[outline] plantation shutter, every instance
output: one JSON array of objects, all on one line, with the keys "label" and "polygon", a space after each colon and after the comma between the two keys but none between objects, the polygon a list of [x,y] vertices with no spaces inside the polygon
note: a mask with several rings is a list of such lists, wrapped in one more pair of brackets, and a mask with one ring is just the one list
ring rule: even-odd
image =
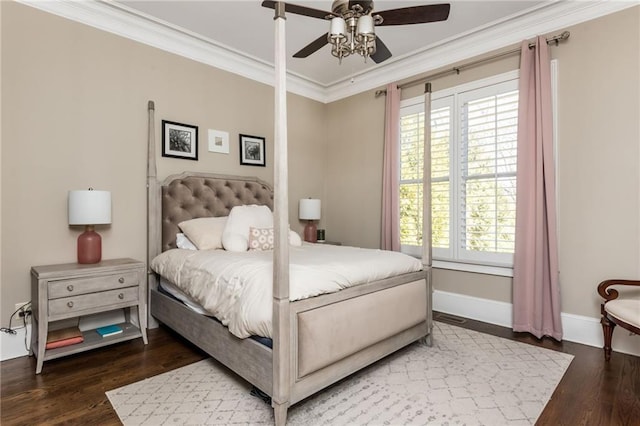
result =
[{"label": "plantation shutter", "polygon": [[505,91],[503,85],[495,85],[488,89],[484,88],[469,92],[461,96],[460,127],[460,151],[459,210],[461,217],[459,223],[459,245],[461,256],[473,260],[477,252],[486,252],[510,254],[514,251],[517,138],[518,91],[514,90]]},{"label": "plantation shutter", "polygon": [[[450,226],[451,221],[450,202],[450,145],[453,119],[452,114],[452,104],[432,109],[431,118],[431,143],[432,183],[431,187],[432,199],[432,246],[436,249],[435,254],[439,254],[439,249],[448,249],[450,245]],[[453,99],[447,98],[445,103],[451,103]]]},{"label": "plantation shutter", "polygon": [[424,121],[424,114],[421,107],[417,105],[406,112],[401,116],[400,155],[401,166],[400,171],[400,197],[401,245],[422,246],[422,182],[424,145],[423,147]]}]

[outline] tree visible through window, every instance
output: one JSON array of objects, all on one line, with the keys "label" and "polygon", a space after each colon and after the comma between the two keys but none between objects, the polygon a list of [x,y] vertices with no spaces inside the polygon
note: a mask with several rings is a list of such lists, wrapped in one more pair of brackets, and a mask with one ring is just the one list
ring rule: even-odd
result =
[{"label": "tree visible through window", "polygon": [[[517,80],[512,77],[495,84],[467,85],[433,96],[431,118],[431,163],[432,237],[434,259],[502,265],[511,265],[514,246],[515,223],[517,116],[518,103]],[[424,154],[424,112],[421,97],[402,102],[400,125],[400,237],[403,251],[418,255],[422,240],[422,170]]]}]

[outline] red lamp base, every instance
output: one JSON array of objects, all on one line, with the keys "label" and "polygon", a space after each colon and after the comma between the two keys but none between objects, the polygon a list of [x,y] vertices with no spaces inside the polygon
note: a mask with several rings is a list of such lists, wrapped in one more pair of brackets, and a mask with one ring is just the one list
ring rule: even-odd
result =
[{"label": "red lamp base", "polygon": [[77,240],[77,258],[79,264],[92,264],[100,262],[101,258],[101,236],[95,232],[93,226],[87,225],[85,229],[85,232],[80,235]]},{"label": "red lamp base", "polygon": [[304,229],[304,241],[314,243],[318,242],[317,241],[317,227],[314,221],[311,220],[310,219]]}]

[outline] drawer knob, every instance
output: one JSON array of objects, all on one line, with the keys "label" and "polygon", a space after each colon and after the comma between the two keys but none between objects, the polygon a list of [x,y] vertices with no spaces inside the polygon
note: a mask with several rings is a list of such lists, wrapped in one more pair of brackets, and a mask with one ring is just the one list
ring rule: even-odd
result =
[{"label": "drawer knob", "polygon": [[121,299],[125,298],[124,297],[124,295],[125,294],[122,293],[118,294],[118,298]]},{"label": "drawer knob", "polygon": [[74,290],[74,286],[72,285],[68,285],[67,288],[68,291],[71,292]]},{"label": "drawer knob", "polygon": [[68,303],[67,301],[67,306],[70,308],[72,308],[74,305],[73,301],[69,301]]},{"label": "drawer knob", "polygon": [[124,277],[120,277],[118,280],[119,283],[124,283],[125,281]]}]

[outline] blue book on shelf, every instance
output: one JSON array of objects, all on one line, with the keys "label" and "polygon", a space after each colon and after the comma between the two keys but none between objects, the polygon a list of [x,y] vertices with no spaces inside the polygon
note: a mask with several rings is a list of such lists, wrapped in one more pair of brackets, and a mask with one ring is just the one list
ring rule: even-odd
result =
[{"label": "blue book on shelf", "polygon": [[96,329],[96,332],[102,336],[103,337],[105,337],[121,333],[123,332],[123,330],[120,326],[116,325],[107,325],[109,326],[100,327]]}]

